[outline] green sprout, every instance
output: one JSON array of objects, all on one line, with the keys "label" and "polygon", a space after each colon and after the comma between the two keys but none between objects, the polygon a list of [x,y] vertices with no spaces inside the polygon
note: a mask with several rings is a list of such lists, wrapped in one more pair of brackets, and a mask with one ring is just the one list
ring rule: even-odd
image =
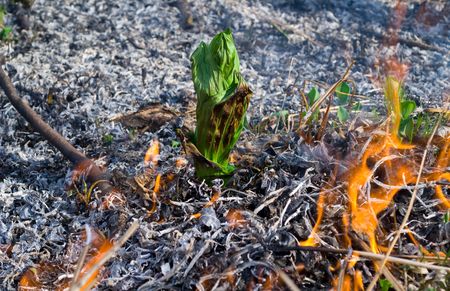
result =
[{"label": "green sprout", "polygon": [[6,26],[5,23],[5,16],[7,13],[6,7],[4,5],[0,5],[0,40],[4,41],[8,41],[12,39],[12,29],[10,26]]},{"label": "green sprout", "polygon": [[418,112],[416,111],[417,107],[415,101],[408,99],[402,87],[402,83],[393,77],[388,77],[386,80],[385,95],[387,108],[392,117],[393,130],[397,130],[399,136],[405,140],[412,142],[413,138],[417,136],[426,137],[430,136],[436,123],[439,119],[431,113],[426,111]]},{"label": "green sprout", "polygon": [[387,291],[394,287],[393,286],[391,282],[386,279],[380,279],[379,281],[380,289],[383,291]]},{"label": "green sprout", "polygon": [[114,138],[112,134],[105,134],[102,138],[103,143],[106,145],[111,145],[112,143]]},{"label": "green sprout", "polygon": [[8,26],[6,26],[0,30],[0,40],[5,41],[7,41],[11,40],[11,36],[12,28]]},{"label": "green sprout", "polygon": [[214,37],[209,44],[202,42],[191,56],[192,77],[197,97],[196,117],[197,121],[195,132],[191,140],[202,157],[194,159],[197,177],[208,179],[230,176],[235,169],[229,162],[229,156],[239,137],[244,126],[246,113],[252,93],[240,73],[239,59],[232,35],[231,30],[227,29]]},{"label": "green sprout", "polygon": [[416,104],[414,101],[410,100],[404,100],[400,102],[401,116],[401,120],[400,125],[399,132],[402,136],[406,138],[411,142],[413,138],[415,125],[414,122],[412,114],[415,110],[416,108]]}]

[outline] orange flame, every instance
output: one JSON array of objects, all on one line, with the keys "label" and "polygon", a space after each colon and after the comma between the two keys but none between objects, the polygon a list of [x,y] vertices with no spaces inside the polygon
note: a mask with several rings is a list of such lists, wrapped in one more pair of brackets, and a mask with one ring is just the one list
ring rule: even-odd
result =
[{"label": "orange flame", "polygon": [[322,191],[319,195],[319,197],[317,203],[317,219],[312,231],[307,240],[299,243],[300,246],[316,246],[317,244],[316,237],[322,221],[323,215],[323,211],[325,199],[326,194]]},{"label": "orange flame", "polygon": [[[55,264],[49,263],[41,263],[35,267],[31,267],[26,270],[19,281],[18,288],[19,291],[32,290],[40,290],[47,289],[53,285],[51,282],[57,279],[56,275],[63,271]],[[60,283],[68,286],[68,281],[66,280]],[[62,290],[62,288],[58,288],[58,290]]]},{"label": "orange flame", "polygon": [[148,214],[149,216],[156,212],[157,206],[157,197],[160,189],[161,183],[161,174],[158,174],[156,178],[154,187],[152,195],[152,208],[150,209]]},{"label": "orange flame", "polygon": [[[386,249],[377,243],[377,236],[381,234],[378,227],[378,215],[390,206],[395,195],[403,188],[414,183],[417,178],[418,165],[413,157],[413,145],[404,145],[400,146],[393,141],[394,131],[389,134],[383,133],[372,136],[360,158],[343,178],[347,178],[347,188],[348,206],[342,217],[344,235],[343,239],[345,247],[351,247],[350,230],[360,234],[364,234],[368,239],[371,251],[376,253]],[[317,220],[308,239],[299,244],[303,246],[315,246],[317,242],[317,233],[324,218],[324,206],[334,201],[333,197],[339,193],[325,193],[328,191],[322,190],[317,201]],[[449,163],[448,139],[446,139],[438,157],[436,171],[422,178],[419,182],[434,182],[444,179],[450,181],[450,173],[446,170]],[[360,273],[355,273],[353,277],[346,275],[343,282],[343,289],[364,290]],[[441,185],[436,185],[436,196],[441,200],[443,207],[449,208],[449,200],[445,195]],[[357,259],[353,258],[349,260],[348,269],[354,267]],[[428,253],[425,249],[421,248],[424,254]],[[335,270],[341,267],[337,265]],[[417,241],[413,240],[418,245]]]},{"label": "orange flame", "polygon": [[[450,166],[450,134],[446,136],[444,144],[439,154],[437,162],[437,168],[438,172],[437,175],[430,175],[431,177],[435,176],[436,180],[446,180],[450,183],[450,172],[442,172]],[[436,185],[435,188],[436,197],[441,201],[441,206],[446,210],[450,209],[450,199],[445,196],[442,185]]]},{"label": "orange flame", "polygon": [[146,153],[144,159],[144,165],[149,165],[153,167],[156,167],[158,162],[159,156],[159,150],[160,152],[159,146],[159,142],[156,140],[154,140],[151,144]]},{"label": "orange flame", "polygon": [[[209,201],[204,205],[204,208],[207,208],[213,206],[215,202],[217,202],[220,197],[221,194],[220,189],[213,188],[213,195]],[[201,217],[201,213],[196,213],[192,215],[191,214],[191,219],[197,219]]]},{"label": "orange flame", "polygon": [[[82,269],[80,273],[80,277],[84,276],[83,275],[88,273],[91,269],[95,268],[99,261],[103,259],[103,258],[113,246],[113,245],[110,240],[105,240],[98,250],[98,253],[87,262]],[[100,269],[96,269],[95,271],[88,279],[80,288],[80,290],[87,290],[97,282],[97,278],[100,272]]]},{"label": "orange flame", "polygon": [[362,276],[362,272],[360,270],[356,270],[354,274],[353,283],[354,281],[354,289],[355,291],[364,290],[363,280]]},{"label": "orange flame", "polygon": [[[342,182],[347,184],[346,193],[348,204],[342,216],[343,244],[346,248],[350,248],[352,243],[351,233],[355,232],[362,235],[368,240],[370,248],[374,254],[387,249],[377,243],[383,233],[379,226],[379,214],[388,208],[399,191],[416,182],[419,169],[418,163],[414,158],[416,152],[414,144],[406,144],[399,135],[399,131],[402,119],[401,105],[402,97],[401,87],[408,73],[408,66],[398,61],[397,57],[390,55],[382,62],[385,76],[384,90],[389,116],[386,132],[373,134],[371,138],[364,147],[360,157],[351,163],[350,169],[339,178]],[[441,203],[441,207],[447,210],[450,208],[450,200],[446,193],[447,186],[442,185],[442,180],[450,181],[450,174],[448,170],[450,158],[450,135],[447,135],[441,147],[434,171],[423,175],[419,183],[437,183],[435,187],[435,194]],[[317,202],[317,217],[316,222],[307,240],[299,244],[303,246],[314,246],[319,242],[316,238],[325,214],[324,209],[339,192],[324,194],[327,192],[322,189]],[[398,41],[398,32],[405,17],[407,9],[407,5],[399,0],[393,12],[393,21],[390,28],[390,39],[386,39],[386,45],[395,45]],[[335,288],[340,282],[344,290],[364,290],[361,271],[355,269],[353,275],[345,274],[342,282],[337,279],[333,281]],[[415,239],[412,234],[408,233],[412,241],[421,249],[424,254],[428,253]],[[348,261],[347,269],[354,268],[357,259],[353,258]],[[379,263],[375,262],[375,269],[379,269]],[[343,266],[338,265],[334,269],[335,271]]]},{"label": "orange flame", "polygon": [[230,228],[231,229],[243,227],[247,225],[248,223],[245,219],[243,214],[242,211],[235,209],[229,209],[226,215],[226,219]]},{"label": "orange flame", "polygon": [[[71,281],[68,279],[58,280],[61,274],[62,274],[68,271],[61,266],[48,262],[43,262],[34,267],[28,268],[22,276],[19,282],[18,289],[21,290],[39,290],[43,289],[60,290],[66,290],[70,287]],[[95,267],[95,271],[78,290],[89,290],[97,281],[101,269],[98,263],[106,254],[110,250],[113,245],[110,240],[106,239],[104,235],[99,231],[94,229],[90,229],[89,234],[84,230],[79,237],[80,241],[78,241],[72,246],[77,247],[81,241],[86,241],[88,236],[90,237],[90,243],[87,256],[91,258],[85,263],[80,272],[78,279],[91,271]],[[69,253],[72,251],[70,247],[68,251]],[[76,281],[71,284],[76,284]]]}]

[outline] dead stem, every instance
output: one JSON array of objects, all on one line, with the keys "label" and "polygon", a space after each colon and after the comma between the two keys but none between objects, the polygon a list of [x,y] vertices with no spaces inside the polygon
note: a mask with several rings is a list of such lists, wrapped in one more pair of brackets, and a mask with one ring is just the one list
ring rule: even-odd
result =
[{"label": "dead stem", "polygon": [[78,279],[84,263],[92,241],[91,236],[91,230],[88,224],[84,227],[86,228],[85,233],[86,231],[86,243],[83,249],[80,257],[77,264],[76,271],[75,271],[73,279],[70,285],[70,288],[72,288],[72,286]]},{"label": "dead stem", "polygon": [[82,291],[82,288],[95,273],[111,258],[115,255],[115,254],[122,246],[135,232],[139,227],[139,223],[135,221],[129,228],[125,233],[102,257],[76,282],[72,285],[69,291]]},{"label": "dead stem", "polygon": [[341,269],[339,273],[338,287],[337,290],[340,291],[344,290],[343,288],[344,284],[344,280],[346,271],[348,265],[348,261],[351,259],[353,251],[352,249],[349,249],[347,255],[344,259],[344,261],[341,266]]},{"label": "dead stem", "polygon": [[440,115],[438,120],[435,125],[432,133],[429,138],[425,149],[423,155],[413,192],[407,210],[400,226],[396,233],[396,234],[392,242],[391,242],[379,269],[366,290],[368,291],[372,291],[376,284],[384,268],[388,258],[396,244],[399,238],[401,233],[405,226],[408,220],[412,210],[417,195],[418,187],[425,164],[426,159],[428,152],[430,146],[433,138],[436,133],[438,127],[439,127],[442,117],[442,115]]},{"label": "dead stem", "polygon": [[[422,259],[429,257],[404,256],[412,259],[403,258],[399,256],[388,256],[387,259],[388,262],[417,267],[420,267],[432,270],[438,270],[443,271],[450,272],[450,267],[443,266],[411,260],[415,258]],[[347,254],[349,250],[343,249],[337,249],[325,247],[298,246],[287,246],[269,245],[268,248],[273,250],[282,251],[306,251],[321,252],[341,254]],[[376,260],[380,261],[384,259],[385,255],[366,251],[354,250],[352,254],[356,257],[358,256]]]}]

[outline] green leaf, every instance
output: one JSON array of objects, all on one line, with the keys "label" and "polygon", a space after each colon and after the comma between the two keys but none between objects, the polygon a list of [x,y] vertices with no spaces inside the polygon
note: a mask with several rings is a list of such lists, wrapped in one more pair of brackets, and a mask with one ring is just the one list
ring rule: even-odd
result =
[{"label": "green leaf", "polygon": [[174,148],[178,148],[181,144],[180,142],[176,140],[172,140],[171,143],[171,147]]},{"label": "green leaf", "polygon": [[[316,88],[314,87],[307,93],[308,105],[310,107],[320,98],[320,94]],[[309,120],[314,121],[318,120],[319,114],[319,109],[317,109],[312,115],[311,119]]]},{"label": "green leaf", "polygon": [[447,211],[444,215],[443,219],[444,223],[448,223],[450,220],[450,211]]},{"label": "green leaf", "polygon": [[287,110],[282,110],[272,114],[276,117],[277,123],[277,128],[278,128],[282,127],[286,125],[288,121],[289,111]]},{"label": "green leaf", "polygon": [[414,134],[414,123],[412,118],[407,118],[409,119],[403,120],[401,121],[399,131],[401,135],[405,137],[411,142]]},{"label": "green leaf", "polygon": [[307,97],[308,95],[308,104],[310,107],[320,98],[320,94],[316,88],[314,87],[308,92]]},{"label": "green leaf", "polygon": [[198,48],[193,53],[191,57],[192,67],[192,77],[199,104],[206,104],[211,107],[225,101],[233,94],[240,82],[240,67],[239,60],[232,35],[231,30],[227,29],[213,38],[210,44],[201,42]]},{"label": "green leaf", "polygon": [[416,108],[416,104],[414,101],[410,100],[406,100],[401,102],[401,111],[402,117],[403,119],[407,119],[412,113]]},{"label": "green leaf", "polygon": [[12,28],[8,26],[4,27],[0,32],[0,39],[3,40],[8,40],[10,37],[11,31],[12,33]]},{"label": "green leaf", "polygon": [[379,282],[381,290],[384,291],[388,291],[390,288],[394,287],[393,286],[390,281],[389,281],[386,279],[381,279],[377,282]]},{"label": "green leaf", "polygon": [[341,82],[336,88],[336,95],[338,98],[338,102],[340,105],[344,105],[348,103],[349,95],[351,91],[349,84],[345,82]]},{"label": "green leaf", "polygon": [[338,109],[337,115],[339,120],[341,123],[345,123],[349,118],[349,114],[346,108],[342,106],[339,106]]}]

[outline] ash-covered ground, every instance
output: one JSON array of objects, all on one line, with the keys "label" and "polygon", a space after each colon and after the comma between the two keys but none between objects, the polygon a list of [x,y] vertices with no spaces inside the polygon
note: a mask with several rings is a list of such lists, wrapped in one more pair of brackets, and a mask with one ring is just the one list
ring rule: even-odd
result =
[{"label": "ash-covered ground", "polygon": [[[259,172],[241,168],[232,187],[221,187],[222,195],[214,207],[202,208],[214,191],[194,178],[191,164],[180,171],[175,182],[164,188],[157,215],[147,216],[148,202],[124,181],[144,172],[143,156],[153,140],[159,140],[161,148],[158,170],[163,173],[174,167],[175,159],[184,155],[177,143],[175,129],[194,117],[195,96],[191,79],[189,57],[201,40],[209,40],[217,33],[228,27],[232,29],[241,61],[242,73],[254,93],[248,112],[249,119],[253,124],[280,110],[299,111],[301,95],[288,93],[292,85],[301,86],[305,80],[321,82],[330,85],[340,78],[351,61],[355,61],[350,77],[355,82],[358,94],[364,96],[363,110],[384,112],[382,90],[376,80],[380,72],[380,61],[393,54],[410,67],[405,90],[422,108],[438,108],[448,106],[449,70],[449,5],[443,1],[434,1],[424,8],[420,1],[410,1],[395,45],[388,45],[395,33],[387,29],[393,21],[395,1],[210,1],[49,1],[37,0],[29,11],[5,1],[7,11],[5,23],[13,28],[12,41],[0,43],[6,70],[20,94],[48,123],[88,156],[103,164],[111,171],[127,200],[126,205],[107,211],[85,206],[65,189],[65,176],[72,166],[58,152],[30,128],[2,94],[0,98],[0,246],[10,246],[9,252],[0,252],[0,288],[6,290],[15,289],[22,273],[29,267],[47,261],[64,264],[70,235],[82,231],[86,223],[109,236],[119,235],[133,219],[140,221],[140,228],[108,265],[98,290],[166,289],[199,287],[200,277],[205,276],[218,286],[229,287],[223,275],[231,269],[243,286],[275,265],[287,268],[305,260],[312,267],[296,279],[301,288],[330,288],[331,276],[325,272],[327,261],[315,253],[306,257],[272,251],[265,246],[277,242],[290,243],[307,237],[315,216],[314,203],[323,174],[333,159],[322,146],[308,147],[288,134],[274,137],[245,131],[238,146],[240,153],[252,148]],[[179,112],[179,116],[166,124],[135,130],[110,119],[133,112],[157,102]],[[226,218],[232,209],[240,209],[249,228],[233,230]],[[202,219],[191,219],[191,214],[203,211]]]}]

